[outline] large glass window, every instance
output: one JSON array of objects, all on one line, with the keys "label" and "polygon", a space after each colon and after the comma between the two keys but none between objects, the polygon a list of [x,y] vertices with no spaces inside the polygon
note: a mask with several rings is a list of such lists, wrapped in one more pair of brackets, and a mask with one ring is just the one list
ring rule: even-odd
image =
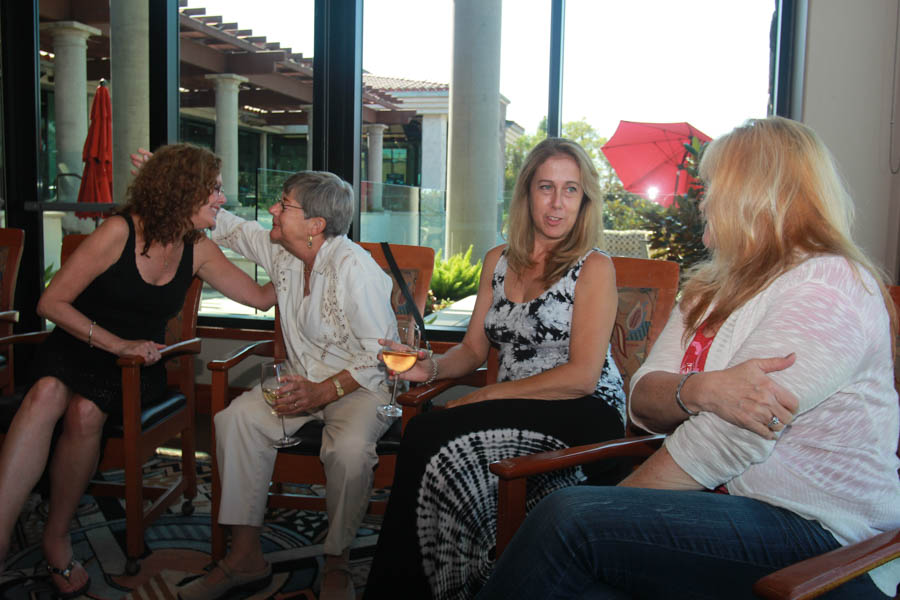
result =
[{"label": "large glass window", "polygon": [[[363,115],[361,147],[361,189],[360,240],[428,245],[438,250],[443,247],[445,234],[445,204],[447,184],[447,149],[452,29],[441,25],[452,22],[453,1],[437,0],[425,3],[408,0],[366,0],[363,15]],[[403,31],[402,43],[396,36],[396,31]]]},{"label": "large glass window", "polygon": [[[491,246],[502,242],[510,192],[523,156],[542,137],[547,113],[551,0],[457,3],[450,0],[366,0],[363,27],[363,88],[359,238],[428,245],[448,256],[464,252],[471,244],[475,261]],[[714,0],[607,2],[568,0],[566,5],[562,118],[564,134],[582,141],[612,183],[615,175],[599,149],[620,121],[686,121],[713,137],[748,117],[765,115],[768,89],[769,37],[772,3],[721,3]],[[214,149],[225,161],[225,186],[230,210],[268,226],[268,211],[288,173],[310,167],[314,9],[313,0],[269,2],[265,11],[242,0],[190,0],[180,7],[181,139]],[[70,125],[59,127],[61,90],[71,92],[71,82],[60,84],[54,38],[75,34],[46,26],[62,19],[50,5],[42,14],[41,62],[44,201],[61,195],[60,178],[70,172],[82,142],[72,143]],[[87,31],[86,95],[89,103],[99,79],[110,75],[109,33],[104,29]],[[250,314],[254,311],[223,302],[208,290],[201,309],[206,314]],[[455,10],[462,10],[459,31],[497,31],[496,35],[474,37],[453,49]],[[453,167],[455,150],[458,164],[465,153],[486,152],[468,172]],[[453,118],[472,120],[468,133],[451,134]],[[450,90],[456,80],[455,97],[464,99],[453,115]],[[73,216],[68,214],[56,228],[67,234]],[[253,266],[252,274],[262,282],[266,275]],[[491,96],[479,105],[478,92]]]},{"label": "large glass window", "polygon": [[[562,110],[563,135],[577,140],[589,151],[601,173],[605,199],[603,246],[612,253],[644,257],[657,255],[647,242],[665,246],[659,257],[678,258],[686,265],[703,257],[702,250],[682,250],[677,247],[683,237],[693,237],[703,225],[691,217],[696,202],[687,199],[662,215],[662,207],[671,205],[676,196],[675,187],[688,176],[686,170],[678,171],[673,164],[674,179],[660,184],[655,175],[637,179],[626,188],[600,148],[615,134],[620,121],[663,123],[687,123],[713,139],[752,117],[765,117],[769,98],[770,33],[775,2],[720,2],[716,0],[687,0],[675,3],[665,0],[635,0],[628,2],[596,2],[592,0],[566,0]],[[648,157],[646,167],[648,173],[659,165]],[[641,156],[641,147],[632,146],[631,156]],[[541,134],[527,127],[526,135]],[[677,228],[680,235],[666,238]]]},{"label": "large glass window", "polygon": [[[515,178],[527,152],[546,134],[549,87],[551,0],[519,0],[502,2],[499,88],[500,126],[479,128],[475,136],[456,141],[468,149],[493,148],[501,160],[496,182],[480,183],[477,203],[470,203],[472,193],[451,182],[453,108],[450,103],[454,59],[463,61],[460,85],[486,81],[484,67],[494,49],[476,39],[459,45],[454,58],[453,27],[435,28],[435,23],[454,23],[458,6],[449,0],[436,0],[427,4],[397,0],[365,0],[363,65],[369,97],[364,101],[364,173],[361,239],[426,244],[448,256],[474,245],[473,260],[477,260],[490,245],[503,242],[503,227]],[[691,0],[675,4],[662,0],[639,0],[631,3],[567,0],[566,5],[562,107],[563,134],[584,144],[611,186],[618,180],[600,150],[620,120],[663,122],[687,121],[714,137],[751,116],[765,116],[768,97],[769,33],[773,10],[772,3],[726,4],[711,0]],[[409,160],[399,175],[396,148],[420,151],[418,186]],[[615,217],[606,220],[628,229],[642,222],[633,210],[623,217],[617,204]],[[493,21],[476,9],[458,25],[470,29]],[[395,30],[405,31],[404,46],[415,51],[396,53]],[[457,119],[469,120],[484,108],[473,102]],[[488,241],[477,229],[487,223],[497,235]],[[481,61],[466,55],[469,44],[478,44]],[[490,168],[489,159],[471,175],[480,176]],[[470,88],[453,90],[456,97],[467,97]],[[381,165],[373,156],[373,150],[381,150]],[[402,135],[396,120],[406,121]],[[409,136],[412,124],[420,135]],[[406,116],[396,108],[414,111]],[[635,203],[650,201],[634,196]]]},{"label": "large glass window", "polygon": [[[314,9],[312,0],[269,1],[264,12],[250,2],[225,0],[192,0],[180,11],[191,19],[182,23],[181,84],[181,139],[214,149],[223,160],[223,179],[227,200],[226,208],[246,219],[257,221],[269,229],[272,221],[267,209],[280,197],[281,184],[288,174],[308,167],[308,137],[312,100],[312,65]],[[235,304],[207,286],[201,302],[201,314],[209,316],[258,316],[271,319],[272,311],[260,315],[254,309]],[[226,249],[225,254],[261,284],[269,280],[265,270]]]}]

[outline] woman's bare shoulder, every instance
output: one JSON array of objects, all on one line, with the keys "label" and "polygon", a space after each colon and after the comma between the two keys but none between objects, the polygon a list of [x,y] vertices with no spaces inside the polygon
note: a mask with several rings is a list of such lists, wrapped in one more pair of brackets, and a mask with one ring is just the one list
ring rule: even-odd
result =
[{"label": "woman's bare shoulder", "polygon": [[500,257],[507,247],[507,244],[502,244],[489,250],[485,255],[483,262],[483,269],[493,270],[493,268],[497,263]]}]

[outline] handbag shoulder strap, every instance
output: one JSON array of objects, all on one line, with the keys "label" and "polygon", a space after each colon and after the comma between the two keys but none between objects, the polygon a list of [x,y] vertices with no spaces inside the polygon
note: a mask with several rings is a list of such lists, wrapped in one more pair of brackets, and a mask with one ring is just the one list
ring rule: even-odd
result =
[{"label": "handbag shoulder strap", "polygon": [[380,245],[393,275],[404,297],[419,328],[422,341],[430,348],[430,345],[426,338],[425,327],[423,319],[417,307],[414,299],[398,266],[392,253],[389,242],[381,242]]}]

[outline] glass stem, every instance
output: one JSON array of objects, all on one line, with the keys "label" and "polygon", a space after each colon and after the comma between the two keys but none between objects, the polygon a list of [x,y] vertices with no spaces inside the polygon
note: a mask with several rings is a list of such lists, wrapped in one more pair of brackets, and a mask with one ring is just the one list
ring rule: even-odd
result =
[{"label": "glass stem", "polygon": [[284,418],[283,414],[281,417],[281,421],[283,434],[283,439],[287,439],[288,437],[286,433]]},{"label": "glass stem", "polygon": [[391,407],[395,406],[395,400],[397,391],[397,387],[399,382],[399,376],[395,374],[395,379],[393,388],[392,392],[392,396],[390,404]]}]

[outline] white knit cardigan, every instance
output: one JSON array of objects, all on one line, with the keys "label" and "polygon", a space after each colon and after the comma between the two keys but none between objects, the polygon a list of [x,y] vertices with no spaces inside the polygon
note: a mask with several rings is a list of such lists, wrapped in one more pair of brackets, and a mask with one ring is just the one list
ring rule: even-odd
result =
[{"label": "white knit cardigan", "polygon": [[[792,511],[805,518],[817,520],[844,546],[900,526],[900,484],[896,454],[900,424],[897,393],[894,387],[889,318],[875,282],[865,271],[857,275],[844,257],[826,256],[809,259],[783,275],[732,314],[718,331],[708,353],[705,371],[722,370],[752,358],[780,357],[796,352],[794,366],[769,376],[800,399],[797,418],[772,442],[705,411],[683,422],[665,443],[676,464],[707,489],[725,483],[730,494],[754,498]],[[631,390],[644,374],[654,371],[678,372],[685,351],[683,313],[676,308],[646,361],[631,379]],[[900,579],[900,559],[870,572],[880,590],[893,597]],[[647,427],[632,414],[632,418],[640,427]]]}]

